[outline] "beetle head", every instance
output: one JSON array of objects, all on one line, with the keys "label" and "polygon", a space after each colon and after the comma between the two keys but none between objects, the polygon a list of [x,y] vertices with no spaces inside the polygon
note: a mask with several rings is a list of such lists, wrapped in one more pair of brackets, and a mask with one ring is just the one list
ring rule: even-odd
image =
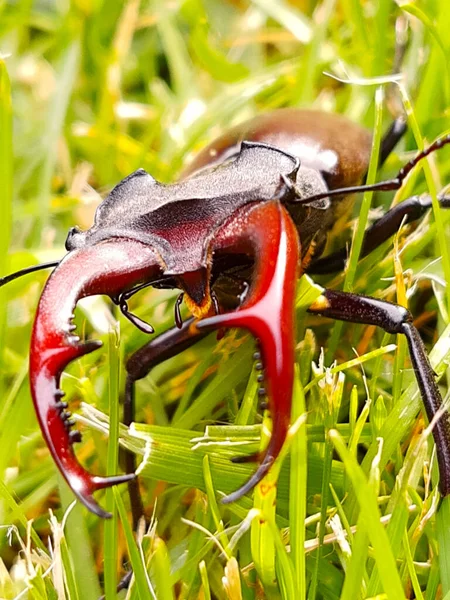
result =
[{"label": "beetle head", "polygon": [[[280,231],[278,203],[289,198],[299,165],[297,160],[281,151],[264,145],[243,143],[239,154],[222,166],[176,184],[166,185],[159,183],[143,170],[138,170],[118,184],[97,209],[94,225],[87,231],[71,228],[65,245],[69,252],[50,277],[42,294],[36,316],[31,343],[30,364],[31,391],[41,429],[54,459],[73,491],[84,504],[101,516],[107,516],[91,496],[97,489],[130,479],[126,476],[112,479],[92,476],[77,462],[71,443],[78,440],[80,434],[70,430],[71,422],[65,410],[59,383],[61,373],[69,362],[99,346],[96,342],[81,343],[73,333],[73,311],[79,298],[103,293],[114,299],[138,285],[158,280],[173,282],[186,292],[188,306],[197,318],[208,316],[211,305],[210,282],[214,251],[234,253],[237,247],[254,254],[255,248],[262,254],[265,239],[270,246],[272,254],[267,260],[277,261],[277,247],[274,240]],[[271,206],[270,221],[275,229],[266,232],[265,213],[248,220],[245,214],[257,206]],[[272,309],[266,308],[267,316],[258,313],[258,321],[270,327],[290,329],[279,313],[273,316],[275,323],[268,323]],[[287,406],[292,376],[283,384],[283,406]],[[272,300],[281,294],[284,279],[280,279],[271,294]],[[286,417],[284,413],[282,435],[278,437],[277,453],[286,433]],[[266,353],[269,366],[274,349],[272,335]],[[294,257],[290,275],[292,289],[297,262]],[[289,354],[292,350],[290,341],[283,351]],[[292,290],[288,313],[292,315]],[[265,467],[274,459],[273,451]],[[280,380],[281,375],[278,371],[275,379]],[[260,279],[265,265],[261,264]]]}]

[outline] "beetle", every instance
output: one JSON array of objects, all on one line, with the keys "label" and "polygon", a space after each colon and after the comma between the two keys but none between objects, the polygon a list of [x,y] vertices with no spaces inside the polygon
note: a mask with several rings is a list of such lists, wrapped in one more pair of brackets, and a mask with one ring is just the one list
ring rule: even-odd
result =
[{"label": "beetle", "polygon": [[[233,502],[252,489],[267,473],[280,452],[288,432],[294,375],[294,308],[296,281],[304,273],[327,273],[345,268],[346,249],[322,257],[325,245],[336,224],[350,217],[355,193],[364,190],[394,190],[400,188],[407,175],[420,160],[450,142],[450,135],[440,138],[403,167],[394,179],[370,185],[363,184],[371,152],[371,133],[343,117],[317,111],[281,109],[257,117],[229,131],[207,146],[184,172],[179,182],[163,185],[141,169],[124,178],[97,208],[93,226],[85,232],[73,226],[66,239],[67,254],[60,262],[41,264],[3,278],[1,284],[40,268],[54,267],[38,303],[30,346],[30,381],[32,398],[42,433],[54,460],[76,497],[97,516],[109,517],[93,498],[94,491],[123,482],[134,484],[134,518],[142,514],[133,473],[111,477],[92,476],[78,462],[72,446],[81,437],[68,413],[60,385],[61,374],[69,362],[100,347],[99,341],[82,341],[74,334],[73,311],[80,298],[105,293],[136,326],[150,334],[153,328],[128,311],[128,298],[144,287],[177,288],[183,293],[176,304],[176,326],[146,344],[127,361],[124,420],[127,425],[134,419],[134,385],[158,363],[189,347],[213,329],[244,327],[257,337],[274,429],[265,452],[244,459],[260,461],[249,481],[222,501]],[[407,309],[393,303],[327,288],[309,308],[309,312],[341,320],[380,326],[387,332],[404,334],[426,412],[430,422],[443,404],[422,340]],[[429,195],[409,198],[387,212],[367,230],[362,249],[362,257],[393,235],[403,221],[417,221],[432,205]],[[436,443],[442,495],[450,494],[450,418],[445,412],[436,421],[433,432]],[[396,119],[382,140],[380,162],[384,161],[405,130],[403,119]],[[193,316],[183,324],[178,307],[183,299]],[[449,196],[439,197],[442,207],[450,206]],[[133,458],[127,462],[132,472]]]}]

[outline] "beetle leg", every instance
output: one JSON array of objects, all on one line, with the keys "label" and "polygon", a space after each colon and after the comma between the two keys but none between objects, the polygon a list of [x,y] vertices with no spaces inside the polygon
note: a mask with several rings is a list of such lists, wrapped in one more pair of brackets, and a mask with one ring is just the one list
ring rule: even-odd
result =
[{"label": "beetle leg", "polygon": [[389,128],[385,133],[381,141],[378,166],[380,167],[383,165],[390,154],[407,130],[407,124],[403,116],[399,116],[394,120]]},{"label": "beetle leg", "polygon": [[246,253],[254,258],[255,263],[253,281],[243,303],[236,311],[207,318],[197,323],[197,327],[202,331],[225,327],[242,327],[248,329],[258,338],[267,377],[268,398],[273,420],[273,429],[271,438],[258,469],[240,489],[224,498],[222,502],[229,503],[239,499],[261,481],[281,451],[289,426],[294,372],[294,318],[295,284],[298,278],[300,249],[297,231],[287,211],[278,202],[269,202],[240,212],[216,234],[213,247],[215,251]]},{"label": "beetle leg", "polygon": [[[396,233],[400,227],[402,223],[410,223],[419,220],[432,207],[431,197],[428,195],[414,196],[406,199],[392,208],[378,220],[366,231],[361,251],[360,259],[366,256]],[[315,261],[308,267],[307,272],[314,274],[326,274],[340,271],[344,269],[348,258],[349,249],[345,247],[327,256],[321,258]],[[441,208],[450,208],[450,196],[440,196],[439,200]]]},{"label": "beetle leg", "polygon": [[[387,333],[404,334],[407,339],[411,361],[428,418],[430,422],[442,408],[443,404],[439,390],[435,380],[435,376],[419,334],[412,322],[412,317],[409,311],[403,307],[389,302],[339,291],[326,290],[309,308],[309,312],[344,321],[378,326],[384,329]],[[436,422],[433,431],[436,446],[440,477],[440,489],[443,496],[450,494],[450,417],[446,411]]]},{"label": "beetle leg", "polygon": [[92,494],[97,490],[130,480],[134,474],[114,477],[98,477],[90,474],[78,463],[71,444],[79,438],[79,433],[69,430],[72,425],[65,410],[66,404],[61,402],[60,377],[65,367],[73,360],[99,347],[100,342],[90,341],[83,343],[73,334],[72,313],[77,302],[82,297],[99,294],[106,294],[114,298],[122,292],[143,280],[155,279],[161,270],[157,255],[151,248],[135,241],[118,239],[72,251],[64,258],[49,278],[40,299],[32,334],[30,354],[30,380],[32,396],[38,420],[45,440],[55,462],[74,493],[92,512],[103,517],[109,516],[93,499]]},{"label": "beetle leg", "polygon": [[[135,420],[135,382],[147,376],[153,367],[176,355],[206,337],[207,333],[199,332],[193,325],[195,319],[191,318],[184,322],[180,328],[174,327],[155,338],[136,351],[128,360],[126,364],[127,376],[126,381],[123,414],[123,423],[128,426]],[[133,524],[136,531],[139,520],[144,514],[144,510],[137,481],[129,481],[129,488],[130,500],[133,518]],[[126,470],[133,473],[136,469],[136,458],[132,452],[126,452],[125,459]]]}]

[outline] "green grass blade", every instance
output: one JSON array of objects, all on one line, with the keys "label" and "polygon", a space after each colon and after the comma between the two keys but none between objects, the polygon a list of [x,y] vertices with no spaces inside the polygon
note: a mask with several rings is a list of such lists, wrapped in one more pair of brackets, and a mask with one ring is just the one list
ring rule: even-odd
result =
[{"label": "green grass blade", "polygon": [[155,585],[155,590],[158,600],[175,600],[175,596],[172,584],[170,559],[166,545],[162,539],[157,536],[153,543],[153,547],[152,564],[151,562],[153,578]]},{"label": "green grass blade", "polygon": [[39,192],[37,200],[39,211],[39,217],[36,222],[36,228],[34,232],[34,239],[38,240],[43,228],[47,225],[50,217],[49,212],[50,207],[49,203],[51,191],[51,183],[58,157],[58,142],[62,134],[71,95],[75,83],[79,65],[80,55],[80,39],[74,39],[63,54],[56,77],[59,83],[57,90],[49,107],[47,117],[45,153],[39,176]]},{"label": "green grass blade", "polygon": [[[319,530],[319,545],[316,555],[316,564],[308,594],[308,600],[314,600],[318,592],[318,585],[320,577],[320,565],[322,560],[323,544],[326,522],[328,517],[327,512],[333,463],[332,459],[333,449],[329,436],[327,435],[325,440],[324,455],[324,468],[322,477],[321,504]],[[340,373],[334,377],[326,377],[323,392],[323,416],[325,429],[326,433],[335,428],[340,405],[341,404],[345,378],[343,373]]]},{"label": "green grass blade", "polygon": [[294,35],[297,40],[306,44],[312,39],[312,31],[308,20],[300,11],[296,10],[293,6],[289,5],[282,0],[253,0],[251,1],[269,16],[282,24],[289,31]]},{"label": "green grass blade", "polygon": [[369,549],[368,544],[369,540],[365,523],[365,518],[360,516],[357,523],[357,528],[351,548],[352,554],[346,571],[346,575],[340,600],[352,600],[366,596],[364,579],[366,574],[366,563]]},{"label": "green grass blade", "polygon": [[[119,440],[119,409],[120,353],[120,338],[118,329],[112,329],[109,333],[109,344],[108,349],[109,361],[109,410],[110,420],[107,459],[107,475],[115,475],[118,470]],[[104,582],[106,599],[112,599],[116,597],[117,575],[116,571],[118,543],[118,530],[117,513],[115,506],[114,497],[110,487],[106,491],[106,510],[112,514],[112,518],[105,521],[104,528]]]},{"label": "green grass blade", "polygon": [[201,561],[199,564],[199,568],[201,576],[202,584],[203,588],[202,590],[204,598],[204,600],[211,600],[211,595],[209,583],[208,574],[205,561]]},{"label": "green grass blade", "polygon": [[380,515],[374,494],[361,468],[346,447],[344,442],[336,430],[331,430],[329,436],[335,448],[343,462],[356,494],[368,536],[372,543],[385,594],[389,600],[402,600],[405,596],[395,561],[386,532],[380,521]]},{"label": "green grass blade", "polygon": [[[289,511],[291,554],[295,578],[296,597],[300,600],[306,599],[306,559],[304,550],[305,534],[305,521],[307,514],[307,439],[306,422],[302,422],[292,442],[290,456],[291,457]],[[297,368],[294,386],[292,414],[291,419],[293,423],[306,413],[306,408],[303,387],[301,386],[299,370]]]},{"label": "green grass blade", "polygon": [[[11,237],[13,192],[13,149],[12,126],[12,110],[11,89],[6,64],[0,54],[0,180],[1,184],[0,201],[0,276],[6,274],[9,270],[8,254]],[[5,288],[0,288],[0,364],[4,362],[5,348],[5,328],[7,311],[6,306],[6,295]],[[0,395],[4,395],[3,382],[0,379]]]},{"label": "green grass blade", "polygon": [[[98,600],[101,593],[94,556],[92,548],[89,529],[85,517],[86,509],[77,502],[71,511],[66,523],[65,530],[73,572],[73,578],[77,586],[78,596],[84,600]],[[60,495],[63,508],[67,509],[74,500],[73,494],[63,479],[61,475],[58,475]]]},{"label": "green grass blade", "polygon": [[12,126],[12,110],[11,89],[6,64],[0,54],[0,180],[2,183],[0,198],[1,233],[0,238],[0,275],[7,273],[7,258],[11,236],[12,212],[13,190],[13,149]]},{"label": "green grass blade", "polygon": [[[441,255],[445,280],[447,283],[446,291],[447,303],[447,315],[450,315],[450,252],[447,233],[446,232],[441,208],[437,196],[436,184],[433,175],[428,159],[424,159],[420,164],[424,172],[427,185],[431,197],[433,213],[435,220],[439,250]],[[407,92],[404,86],[399,86],[405,108],[412,131],[419,150],[424,149],[424,143],[417,119],[413,109]]]},{"label": "green grass blade", "polygon": [[[354,233],[350,250],[350,254],[346,270],[343,288],[345,292],[352,292],[354,284],[358,262],[361,251],[373,196],[373,192],[369,191],[364,193],[360,209],[356,229]],[[376,175],[378,167],[378,160],[381,137],[382,112],[383,108],[383,95],[382,88],[378,88],[375,94],[375,125],[370,158],[366,182],[370,185],[376,181]],[[344,325],[342,321],[337,321],[333,328],[333,331],[328,344],[327,359],[329,363],[335,354],[341,337]]]},{"label": "green grass blade", "polygon": [[450,530],[450,497],[443,498],[443,500],[438,511],[436,522],[437,539],[439,546],[439,560],[442,591],[444,595],[450,594],[450,538],[448,534]]},{"label": "green grass blade", "polygon": [[140,552],[134,537],[134,534],[128,520],[127,512],[119,491],[116,487],[112,487],[115,501],[122,525],[129,553],[132,570],[134,575],[135,585],[139,594],[140,598],[156,598],[148,577]]},{"label": "green grass blade", "polygon": [[[277,481],[280,465],[279,459],[269,472],[255,488],[253,496],[254,506],[259,512],[260,517],[252,520],[251,527],[251,552],[259,578],[267,595],[275,595],[277,590],[276,561],[276,552],[273,528],[269,525],[274,521],[276,509]],[[268,435],[270,424],[270,419],[266,413],[263,423],[263,433],[261,437],[260,448],[266,447],[268,442]],[[275,536],[279,536],[278,530]]]},{"label": "green grass blade", "polygon": [[436,42],[443,56],[446,69],[446,74],[443,78],[447,106],[450,102],[450,65],[448,59],[448,51],[442,39],[438,29],[432,21],[429,15],[417,5],[410,2],[406,2],[402,0],[399,4],[402,10],[412,15],[422,22],[423,24],[429,31]]},{"label": "green grass blade", "polygon": [[403,543],[408,571],[412,584],[415,595],[416,600],[425,600],[421,590],[420,584],[414,565],[413,558],[409,541],[407,533],[405,532]]}]

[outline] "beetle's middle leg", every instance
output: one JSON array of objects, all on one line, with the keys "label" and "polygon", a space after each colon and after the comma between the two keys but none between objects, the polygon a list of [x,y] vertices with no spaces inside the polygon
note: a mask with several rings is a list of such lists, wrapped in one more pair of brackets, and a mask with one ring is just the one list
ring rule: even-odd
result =
[{"label": "beetle's middle leg", "polygon": [[[360,256],[361,259],[366,256],[396,233],[400,227],[402,223],[410,223],[419,220],[432,206],[431,196],[427,194],[420,196],[413,196],[403,201],[392,208],[371,226],[366,232],[364,238]],[[344,270],[348,257],[349,249],[345,247],[329,255],[312,262],[307,271],[312,274],[327,274]],[[438,198],[441,208],[450,208],[450,196],[445,195]]]},{"label": "beetle's middle leg", "polygon": [[[146,344],[132,355],[128,360],[126,364],[127,375],[126,379],[123,414],[123,423],[128,426],[135,420],[135,383],[148,375],[152,368],[188,348],[209,334],[201,332],[192,326],[194,318],[185,321],[181,328],[175,327],[163,333]],[[144,510],[137,480],[129,482],[129,491],[134,530],[136,530],[139,520],[144,514]],[[136,456],[131,452],[127,451],[125,455],[126,472],[133,473],[136,469]]]},{"label": "beetle's middle leg", "polygon": [[384,163],[407,130],[407,124],[404,117],[402,116],[396,118],[388,129],[384,134],[380,146],[378,166],[381,167]]},{"label": "beetle's middle leg", "polygon": [[[430,423],[442,409],[443,405],[442,398],[435,380],[435,375],[426,353],[424,345],[417,330],[412,322],[412,316],[408,310],[401,306],[385,301],[341,291],[326,290],[307,310],[312,313],[343,321],[379,326],[388,333],[405,335],[408,344],[411,361],[427,415]],[[443,496],[450,495],[450,415],[445,411],[436,421],[433,430],[433,435],[435,440],[440,477],[440,489]]]}]

